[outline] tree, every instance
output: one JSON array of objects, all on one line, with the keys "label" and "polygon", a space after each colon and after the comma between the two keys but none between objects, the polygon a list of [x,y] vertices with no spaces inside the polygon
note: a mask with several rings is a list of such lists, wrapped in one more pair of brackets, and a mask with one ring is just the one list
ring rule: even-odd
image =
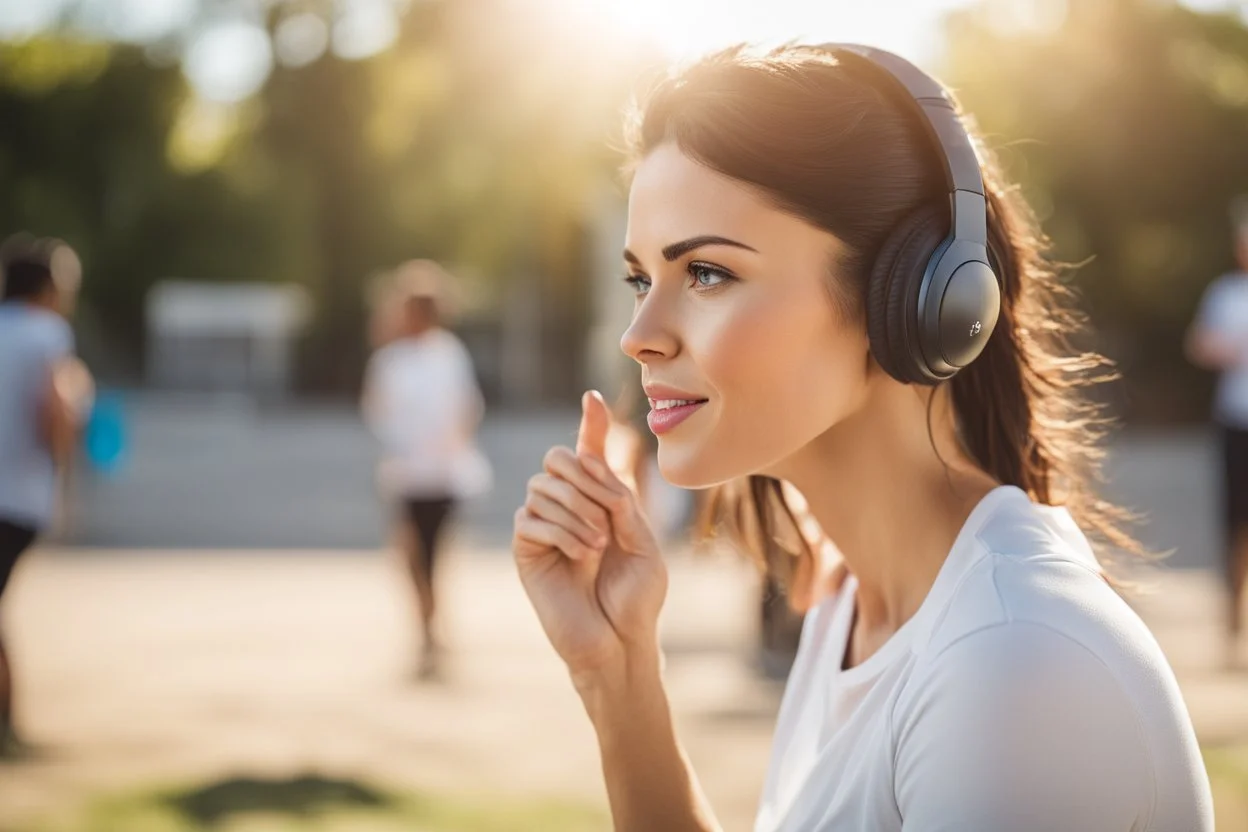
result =
[{"label": "tree", "polygon": [[[1106,350],[1124,370],[1124,416],[1139,421],[1152,422],[1201,417],[1209,379],[1188,366],[1182,357],[1181,339],[1205,284],[1232,266],[1228,205],[1248,188],[1248,28],[1231,14],[1200,14],[1173,3],[1142,0],[1071,0],[1065,3],[980,3],[949,18],[946,76],[1013,178],[1020,182],[1054,242],[1057,259],[1079,265],[1073,272]],[[1041,15],[1009,14],[1021,10],[1040,10]]]},{"label": "tree", "polygon": [[154,67],[137,47],[105,44],[51,35],[18,44],[0,44],[0,186],[9,197],[0,202],[0,228],[61,236],[78,248],[89,273],[82,292],[88,322],[97,321],[124,368],[134,371],[142,344],[144,294],[156,280],[171,277],[239,278],[262,272],[280,258],[281,241],[273,238],[265,203],[232,187],[220,169],[187,174],[172,166],[167,150],[170,134],[189,92],[177,67]]},{"label": "tree", "polygon": [[[307,387],[345,393],[356,385],[363,361],[363,287],[375,272],[411,257],[433,257],[479,277],[487,314],[504,315],[501,289],[507,281],[532,280],[549,310],[548,353],[564,363],[554,376],[571,389],[578,383],[579,341],[586,325],[584,232],[586,198],[619,164],[608,143],[638,71],[654,55],[605,32],[605,23],[577,2],[541,10],[510,0],[432,1],[410,6],[396,44],[372,58],[349,60],[328,52],[304,67],[278,67],[254,99],[226,109],[232,129],[216,151],[190,165],[179,161],[179,143],[200,106],[175,65],[138,46],[87,41],[63,31],[0,50],[0,185],[16,196],[0,209],[0,226],[63,236],[80,248],[87,270],[84,300],[134,369],[142,352],[143,296],[154,281],[169,278],[294,281],[309,288],[317,313],[303,358]],[[333,5],[281,0],[264,4],[268,31],[275,32],[288,14],[316,13],[331,21]],[[218,16],[243,6],[213,3],[203,7]],[[85,5],[67,18],[71,26],[89,12]],[[206,13],[189,25],[209,25]]]}]

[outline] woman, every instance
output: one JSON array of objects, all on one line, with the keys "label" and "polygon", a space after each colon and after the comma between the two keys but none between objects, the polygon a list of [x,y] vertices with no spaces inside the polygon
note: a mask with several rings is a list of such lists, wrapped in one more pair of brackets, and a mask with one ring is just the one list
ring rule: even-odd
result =
[{"label": "woman", "polygon": [[475,432],[485,410],[469,353],[461,341],[442,325],[446,275],[431,261],[414,261],[402,267],[392,305],[377,310],[383,323],[374,322],[375,343],[380,345],[367,367],[362,407],[365,419],[384,448],[378,474],[382,491],[398,507],[403,551],[420,613],[422,650],[416,674],[424,680],[437,674],[442,647],[437,633],[434,570],[444,527],[459,500],[479,494],[489,487],[490,469],[475,443]]},{"label": "woman", "polygon": [[[738,528],[766,547],[792,518],[786,483],[798,491],[843,560],[845,577],[813,545],[788,560],[793,597],[811,606],[780,713],[757,830],[920,830],[924,832],[1212,830],[1211,799],[1194,734],[1173,675],[1150,633],[1107,583],[1079,526],[1122,544],[1112,511],[1089,491],[1092,427],[1076,406],[1073,386],[1093,362],[1062,353],[1061,336],[1070,319],[1019,200],[987,166],[977,214],[958,182],[980,170],[951,109],[941,127],[882,61],[845,50],[789,46],[758,58],[735,49],[707,59],[657,88],[639,119],[624,260],[638,301],[621,347],[641,364],[664,477],[687,488],[728,485],[725,507]],[[515,519],[514,551],[523,584],[596,729],[617,830],[703,830],[717,827],[674,732],[662,681],[657,621],[666,590],[666,570],[634,499],[600,460],[606,413],[597,394],[587,394],[577,449],[552,449]],[[927,263],[948,236],[974,238],[976,220],[988,254],[943,301],[956,312],[982,308],[980,319],[948,318],[952,353],[933,357],[920,286]]]}]

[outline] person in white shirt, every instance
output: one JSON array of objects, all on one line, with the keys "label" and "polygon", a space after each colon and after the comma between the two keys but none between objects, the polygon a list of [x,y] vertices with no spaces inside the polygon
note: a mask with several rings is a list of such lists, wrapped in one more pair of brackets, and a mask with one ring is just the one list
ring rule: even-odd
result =
[{"label": "person in white shirt", "polygon": [[[1154,638],[1105,577],[1088,539],[1139,549],[1118,525],[1118,514],[1092,491],[1098,439],[1079,394],[1100,364],[1064,346],[1075,321],[1018,192],[975,152],[957,115],[934,80],[903,84],[882,60],[853,49],[789,45],[763,54],[736,48],[712,55],[656,86],[637,118],[624,264],[637,304],[620,346],[641,365],[662,475],[681,487],[719,489],[727,525],[788,583],[791,601],[809,611],[783,701],[755,830],[768,832],[1213,832],[1212,799],[1194,731],[1173,673]],[[587,392],[576,448],[552,448],[514,517],[513,551],[521,582],[597,733],[616,830],[711,830],[719,828],[677,738],[663,683],[658,621],[667,586],[667,571],[637,499],[602,458],[609,417],[600,395]],[[975,239],[953,256],[986,256],[939,295],[926,264]],[[970,291],[982,316],[959,320]],[[796,528],[801,532],[791,552],[774,551]]]},{"label": "person in white shirt", "polygon": [[420,617],[422,650],[418,673],[423,679],[437,674],[440,645],[436,625],[435,565],[446,522],[460,500],[483,493],[491,484],[491,468],[476,443],[475,434],[485,410],[469,353],[460,339],[442,325],[446,275],[428,260],[406,264],[400,274],[401,284],[389,307],[381,310],[384,322],[377,331],[382,342],[366,368],[362,408],[365,420],[382,447],[378,473],[380,490],[400,514],[404,555],[415,592]]},{"label": "person in white shirt", "polygon": [[[89,408],[93,387],[89,373],[74,355],[74,337],[65,316],[71,312],[80,276],[80,266],[71,249],[59,240],[39,240],[27,234],[8,239],[0,252],[0,506],[0,600],[20,558],[52,524],[57,507],[58,475],[72,457],[78,432]],[[14,726],[13,673],[4,641],[0,636],[0,758],[20,756],[28,750]]]},{"label": "person in white shirt", "polygon": [[1248,198],[1240,202],[1233,214],[1235,222],[1235,247],[1239,270],[1222,275],[1206,289],[1186,342],[1187,355],[1198,366],[1220,372],[1213,408],[1213,418],[1219,429],[1223,460],[1223,516],[1225,533],[1224,562],[1227,593],[1227,665],[1235,668],[1240,663],[1245,585],[1248,580]]}]

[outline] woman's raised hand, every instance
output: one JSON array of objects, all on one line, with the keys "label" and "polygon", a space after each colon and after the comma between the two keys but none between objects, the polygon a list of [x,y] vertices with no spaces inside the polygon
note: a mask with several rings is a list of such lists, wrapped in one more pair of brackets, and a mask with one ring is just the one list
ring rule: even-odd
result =
[{"label": "woman's raised hand", "polygon": [[611,418],[602,396],[590,391],[582,397],[583,413],[575,449],[553,447],[544,458],[544,470],[530,479],[525,503],[515,514],[513,549],[521,581],[547,636],[574,677],[589,676],[621,667],[632,651],[657,651],[657,621],[667,590],[667,572],[652,531],[633,492],[610,470],[605,459],[605,446]]}]

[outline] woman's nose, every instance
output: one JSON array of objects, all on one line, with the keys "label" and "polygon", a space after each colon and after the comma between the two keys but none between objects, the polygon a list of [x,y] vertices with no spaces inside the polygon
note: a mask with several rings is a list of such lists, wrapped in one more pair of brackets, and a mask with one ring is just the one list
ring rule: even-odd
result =
[{"label": "woman's nose", "polygon": [[663,308],[662,297],[650,294],[643,299],[636,312],[631,323],[622,336],[620,344],[622,351],[631,358],[640,363],[661,359],[674,357],[679,350],[679,339],[671,324],[671,312]]}]

